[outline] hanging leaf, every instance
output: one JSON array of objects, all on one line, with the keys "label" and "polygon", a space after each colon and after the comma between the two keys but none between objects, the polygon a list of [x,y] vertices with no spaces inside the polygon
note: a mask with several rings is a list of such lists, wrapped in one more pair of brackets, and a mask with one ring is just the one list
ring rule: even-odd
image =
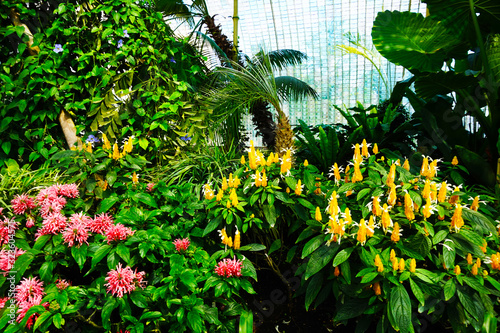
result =
[{"label": "hanging leaf", "polygon": [[390,296],[388,305],[391,309],[395,322],[392,323],[394,329],[398,330],[403,333],[408,332],[412,332],[411,311],[412,311],[411,306],[410,298],[406,290],[403,285],[399,284],[395,287],[393,287]]},{"label": "hanging leaf", "polygon": [[444,95],[454,92],[460,89],[464,89],[473,85],[478,85],[478,80],[473,76],[468,76],[461,73],[439,71],[441,72],[431,73],[417,77],[415,83],[415,91],[418,97],[425,99],[429,99],[439,94]]}]

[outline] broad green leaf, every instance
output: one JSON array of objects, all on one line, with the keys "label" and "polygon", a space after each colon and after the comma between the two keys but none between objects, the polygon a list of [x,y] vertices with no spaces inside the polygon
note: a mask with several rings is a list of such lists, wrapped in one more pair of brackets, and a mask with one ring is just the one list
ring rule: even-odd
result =
[{"label": "broad green leaf", "polygon": [[252,311],[242,311],[239,322],[239,333],[253,333],[253,315]]},{"label": "broad green leaf", "polygon": [[303,249],[301,258],[303,259],[308,256],[323,244],[325,243],[324,238],[326,237],[322,234],[321,234],[317,236],[308,241],[305,245]]},{"label": "broad green leaf", "polygon": [[424,306],[425,302],[425,297],[421,289],[416,282],[409,278],[410,284],[411,289],[416,298],[419,302],[421,306]]},{"label": "broad green leaf", "polygon": [[444,293],[445,301],[447,301],[452,298],[455,294],[456,290],[456,283],[455,279],[449,279],[445,284],[443,288]]},{"label": "broad green leaf", "polygon": [[109,330],[110,328],[111,320],[110,322],[110,317],[112,312],[118,305],[118,303],[115,298],[111,296],[104,305],[101,312],[102,324],[105,329]]},{"label": "broad green leaf", "polygon": [[139,201],[149,206],[154,208],[158,208],[156,201],[150,194],[142,192],[138,193],[135,196]]},{"label": "broad green leaf", "polygon": [[320,274],[315,274],[311,280],[309,282],[306,290],[305,301],[305,308],[307,312],[309,308],[309,307],[317,296],[320,291],[323,284],[323,274],[319,273]]},{"label": "broad green leaf", "polygon": [[422,72],[434,72],[440,70],[447,56],[447,52],[460,43],[441,23],[421,14],[410,12],[387,11],[378,13],[373,25],[372,33],[372,37],[374,45],[380,53],[384,57],[394,64],[403,66],[409,69],[416,69]]},{"label": "broad green leaf", "polygon": [[240,247],[240,251],[261,251],[266,249],[266,246],[262,244],[252,243],[244,246]]},{"label": "broad green leaf", "polygon": [[88,246],[84,244],[85,245],[71,247],[71,253],[76,262],[80,268],[80,270],[82,269],[84,264],[86,260],[86,258]]},{"label": "broad green leaf", "polygon": [[348,247],[348,248],[341,250],[335,257],[333,261],[333,266],[335,267],[339,265],[345,261],[349,258],[354,249],[354,247]]},{"label": "broad green leaf", "polygon": [[271,228],[274,227],[274,226],[276,222],[276,213],[275,206],[273,205],[263,205],[263,212],[265,217]]},{"label": "broad green leaf", "polygon": [[218,216],[211,220],[207,225],[203,232],[203,237],[204,237],[214,230],[218,228],[223,218],[222,215],[218,215]]},{"label": "broad green leaf", "polygon": [[110,208],[113,207],[114,204],[120,200],[120,199],[117,195],[113,195],[113,196],[107,198],[102,201],[99,209],[99,213],[103,213],[109,211]]},{"label": "broad green leaf", "polygon": [[389,305],[388,305],[391,309],[395,322],[393,326],[397,331],[398,327],[401,333],[414,331],[411,329],[412,323],[411,318],[412,312],[410,298],[406,290],[403,285],[399,284],[392,288],[389,300]]},{"label": "broad green leaf", "polygon": [[279,238],[277,239],[271,244],[268,254],[269,255],[273,252],[279,249],[280,247],[281,249],[281,241]]},{"label": "broad green leaf", "polygon": [[455,250],[455,246],[453,241],[449,239],[445,239],[443,245],[443,257],[445,266],[449,269],[454,267],[455,265],[455,255],[456,251]]},{"label": "broad green leaf", "polygon": [[306,280],[318,272],[324,267],[332,260],[336,253],[339,247],[337,244],[333,244],[329,245],[331,246],[323,245],[314,252],[308,261],[306,270],[305,275]]},{"label": "broad green leaf", "polygon": [[97,263],[99,263],[109,252],[111,248],[111,246],[106,244],[102,244],[97,250],[92,257],[91,268],[95,267]]},{"label": "broad green leaf", "polygon": [[355,318],[363,314],[363,312],[367,309],[368,305],[367,299],[357,298],[348,298],[343,304],[339,304],[337,313],[334,320],[340,322],[348,319]]},{"label": "broad green leaf", "polygon": [[199,314],[195,311],[189,311],[187,315],[188,322],[189,328],[190,326],[194,333],[201,332],[202,332],[203,328],[202,320]]}]

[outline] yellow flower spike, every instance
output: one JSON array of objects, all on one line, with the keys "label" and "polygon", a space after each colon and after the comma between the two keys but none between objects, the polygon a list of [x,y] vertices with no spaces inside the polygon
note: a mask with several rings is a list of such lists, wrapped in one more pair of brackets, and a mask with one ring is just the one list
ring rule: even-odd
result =
[{"label": "yellow flower spike", "polygon": [[334,216],[338,215],[339,209],[338,207],[337,194],[334,190],[330,198],[328,206],[328,211],[329,215]]},{"label": "yellow flower spike", "polygon": [[487,242],[484,238],[483,240],[483,246],[480,246],[480,248],[484,254],[485,253],[487,252]]},{"label": "yellow flower spike", "polygon": [[265,158],[263,154],[258,150],[257,152],[258,156],[258,161],[261,166],[266,166],[267,163]]},{"label": "yellow flower spike", "polygon": [[240,243],[241,238],[239,230],[237,229],[235,234],[234,245],[234,249],[237,250],[239,249],[241,244]]},{"label": "yellow flower spike", "polygon": [[298,197],[299,196],[302,194],[302,186],[300,178],[297,183],[296,190],[295,188],[295,193]]},{"label": "yellow flower spike", "polygon": [[437,160],[433,160],[429,165],[429,169],[428,173],[426,177],[428,178],[432,178],[437,176]]},{"label": "yellow flower spike", "polygon": [[228,181],[228,186],[229,188],[233,188],[234,186],[234,182],[233,178],[232,173],[230,173]]},{"label": "yellow flower spike", "polygon": [[231,236],[230,236],[228,237],[227,238],[227,243],[228,247],[233,247],[233,241]]},{"label": "yellow flower spike", "polygon": [[221,238],[221,241],[223,245],[227,245],[228,243],[228,238],[225,228],[222,229],[218,231],[218,232]]},{"label": "yellow flower spike", "polygon": [[446,182],[443,181],[441,184],[438,194],[437,199],[439,203],[441,203],[445,201],[446,199],[447,190],[447,186]]},{"label": "yellow flower spike", "polygon": [[132,139],[133,141],[132,137],[129,137],[129,138],[125,144],[124,145],[124,152],[127,153],[131,153],[133,149],[133,144]]},{"label": "yellow flower spike", "polygon": [[119,151],[118,145],[116,142],[113,146],[113,150],[112,157],[114,160],[117,160],[121,158],[122,156]]},{"label": "yellow flower spike", "polygon": [[400,158],[399,160],[398,158],[394,164],[398,165],[396,166],[401,166]]},{"label": "yellow flower spike", "polygon": [[361,150],[361,155],[364,157],[369,157],[368,146],[365,138],[364,140],[363,138]]},{"label": "yellow flower spike", "polygon": [[338,181],[339,182],[341,178],[338,165],[336,164],[338,163],[334,163],[333,170],[334,177],[336,185],[337,183],[338,185]]},{"label": "yellow flower spike", "polygon": [[395,221],[391,237],[391,241],[396,242],[398,242],[400,239],[400,234],[399,236],[400,231],[399,224],[396,222]]},{"label": "yellow flower spike", "polygon": [[476,265],[479,267],[481,267],[481,260],[482,259],[478,258],[476,260]]},{"label": "yellow flower spike", "polygon": [[355,145],[353,159],[356,164],[360,159],[362,160],[361,152],[360,150],[360,146],[357,142]]},{"label": "yellow flower spike", "polygon": [[474,264],[471,270],[472,275],[474,275],[474,276],[478,274],[478,268],[477,264]]},{"label": "yellow flower spike", "polygon": [[405,162],[403,163],[403,167],[405,170],[410,171],[410,167],[408,159],[405,159]]},{"label": "yellow flower spike", "polygon": [[222,183],[221,187],[222,191],[226,191],[228,189],[228,185],[226,177],[223,177]]},{"label": "yellow flower spike", "polygon": [[276,152],[276,154],[274,154],[274,157],[273,162],[275,163],[279,163],[279,156]]},{"label": "yellow flower spike", "polygon": [[393,259],[396,259],[396,254],[394,249],[391,249],[390,254],[390,260],[391,262],[395,260]]},{"label": "yellow flower spike", "polygon": [[286,189],[286,193],[289,194],[290,193],[290,189],[288,186]]},{"label": "yellow flower spike", "polygon": [[274,164],[274,155],[272,151],[268,157],[267,162],[268,163],[266,163],[268,167],[272,165],[273,162]]},{"label": "yellow flower spike", "polygon": [[413,257],[410,262],[410,266],[409,270],[412,274],[413,273],[416,271],[416,261]]},{"label": "yellow flower spike", "polygon": [[226,206],[228,209],[231,208],[231,202],[228,200],[227,199]]},{"label": "yellow flower spike", "polygon": [[360,170],[360,167],[358,162],[355,162],[354,165],[354,174],[352,179],[352,183],[355,183],[363,180],[363,178],[362,174]]},{"label": "yellow flower spike", "polygon": [[309,164],[309,163],[307,159],[305,160],[303,165],[305,166],[303,167],[307,167]]},{"label": "yellow flower spike", "polygon": [[380,158],[381,161],[384,161],[385,159],[384,155],[383,157],[382,155]]},{"label": "yellow flower spike", "polygon": [[427,199],[430,193],[431,188],[430,187],[430,180],[428,179],[426,179],[425,183],[424,188],[421,193],[422,197]]},{"label": "yellow flower spike", "polygon": [[422,176],[427,176],[429,169],[429,165],[428,158],[424,156],[421,168],[420,173]]},{"label": "yellow flower spike", "polygon": [[456,265],[454,269],[454,272],[456,275],[460,275],[461,274],[461,270],[459,265]]},{"label": "yellow flower spike", "polygon": [[238,200],[235,189],[233,188],[230,195],[231,202],[232,206],[236,207],[238,204]]},{"label": "yellow flower spike", "polygon": [[86,151],[90,153],[94,152],[93,151],[91,143],[88,143],[86,146],[84,145]]},{"label": "yellow flower spike", "polygon": [[430,186],[430,194],[431,200],[435,202],[437,199],[437,184],[434,182],[432,182]]},{"label": "yellow flower spike", "polygon": [[256,187],[260,187],[262,184],[262,180],[260,174],[261,173],[257,170],[256,169],[255,178],[255,185]]},{"label": "yellow flower spike", "polygon": [[238,188],[239,186],[240,184],[241,186],[241,180],[236,176],[235,175],[233,182],[234,188]]},{"label": "yellow flower spike", "polygon": [[380,257],[379,254],[376,254],[374,261],[375,266],[379,267],[377,266],[382,265],[382,262]]},{"label": "yellow flower spike", "polygon": [[384,203],[382,210],[382,212],[381,223],[385,234],[387,230],[387,228],[388,228],[392,226],[392,221],[390,215],[388,211],[388,207],[386,203]]},{"label": "yellow flower spike", "polygon": [[[346,197],[347,197],[353,194],[353,190],[348,190],[346,193]],[[499,229],[499,233],[500,235],[500,231]]]},{"label": "yellow flower spike", "polygon": [[399,265],[398,258],[394,258],[394,260],[391,260],[392,266],[393,271],[397,271],[399,269]]},{"label": "yellow flower spike", "polygon": [[110,150],[112,148],[110,142],[107,137],[106,134],[103,133],[102,138],[103,144],[103,148],[106,149]]},{"label": "yellow flower spike", "polygon": [[250,150],[248,154],[249,163],[249,167],[253,170],[257,169],[258,165],[257,164],[257,157],[254,146],[253,145],[253,141],[251,141],[251,145]]},{"label": "yellow flower spike", "polygon": [[471,210],[477,211],[479,207],[479,196],[476,196],[473,201],[470,207]]},{"label": "yellow flower spike", "polygon": [[132,175],[132,181],[135,185],[136,184],[139,182],[138,177],[135,171],[134,171]]},{"label": "yellow flower spike", "polygon": [[464,225],[464,222],[462,216],[462,206],[459,204],[457,204],[455,208],[454,215],[453,213],[451,224],[451,229],[453,229],[457,232],[459,232],[460,228]]},{"label": "yellow flower spike", "polygon": [[375,220],[373,215],[371,215],[369,219],[369,221],[366,232],[366,236],[370,237],[374,235],[375,224]]},{"label": "yellow flower spike", "polygon": [[468,254],[466,258],[468,265],[472,265],[472,257],[471,253],[468,253]]},{"label": "yellow flower spike", "polygon": [[376,281],[373,285],[374,294],[378,296],[381,295],[381,289],[380,282]]},{"label": "yellow flower spike", "polygon": [[264,169],[263,171],[261,180],[261,184],[263,187],[267,187],[268,183],[268,180]]},{"label": "yellow flower spike", "polygon": [[352,218],[350,214],[350,211],[348,207],[346,207],[344,212],[345,220],[347,224],[351,224],[352,222]]},{"label": "yellow flower spike", "polygon": [[338,266],[336,266],[334,270],[334,276],[337,277],[340,275],[340,270]]},{"label": "yellow flower spike", "polygon": [[244,155],[243,154],[240,160],[240,163],[244,165],[246,162]]},{"label": "yellow flower spike", "polygon": [[394,162],[390,167],[389,173],[386,180],[386,184],[387,186],[391,186],[391,184],[394,184],[396,172],[396,165]]},{"label": "yellow flower spike", "polygon": [[363,219],[361,219],[358,230],[357,235],[357,241],[359,241],[363,247],[366,241],[366,227],[365,220]]},{"label": "yellow flower spike", "polygon": [[458,160],[457,156],[454,156],[451,163],[453,166],[459,165],[457,164],[459,163]]},{"label": "yellow flower spike", "polygon": [[222,190],[218,190],[220,191],[218,192],[216,197],[216,201],[219,202],[222,200],[223,195],[223,191]]},{"label": "yellow flower spike", "polygon": [[405,261],[402,257],[399,261],[399,270],[400,272],[404,271],[405,267]]},{"label": "yellow flower spike", "polygon": [[322,222],[322,216],[320,210],[319,206],[318,208],[317,206],[315,213],[315,220],[320,222],[321,220]]},{"label": "yellow flower spike", "polygon": [[380,201],[378,196],[374,196],[372,202],[372,214],[374,214],[376,216],[381,216],[382,214],[382,210],[380,206]]},{"label": "yellow flower spike", "polygon": [[394,183],[393,183],[391,184],[390,185],[390,189],[387,203],[391,206],[393,206],[396,204],[397,196],[396,191],[396,187]]},{"label": "yellow flower spike", "polygon": [[415,219],[414,210],[413,211],[414,206],[413,201],[410,196],[409,193],[405,193],[405,212],[406,218],[410,221],[411,221]]},{"label": "yellow flower spike", "polygon": [[372,151],[374,155],[378,154],[379,151],[377,143],[375,143],[373,147]]}]

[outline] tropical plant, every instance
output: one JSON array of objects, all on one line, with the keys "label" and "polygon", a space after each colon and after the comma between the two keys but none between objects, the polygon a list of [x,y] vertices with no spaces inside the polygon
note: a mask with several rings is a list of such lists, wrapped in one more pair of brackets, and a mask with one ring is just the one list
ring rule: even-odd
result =
[{"label": "tropical plant", "polygon": [[[445,4],[441,1],[425,0],[430,16],[407,12],[387,11],[379,13],[375,19],[372,34],[374,44],[379,52],[391,62],[406,67],[414,76],[410,79],[399,84],[393,93],[392,102],[400,101],[403,94],[409,99],[415,111],[414,117],[419,118],[428,134],[427,146],[432,150],[436,147],[447,160],[457,153],[477,181],[492,186],[495,182],[495,171],[499,154],[497,146],[499,135],[498,130],[500,126],[499,107],[500,70],[499,62],[500,6],[496,1],[453,0]],[[408,88],[413,82],[415,86],[415,92]],[[477,123],[476,127],[467,125],[468,122]]]}]

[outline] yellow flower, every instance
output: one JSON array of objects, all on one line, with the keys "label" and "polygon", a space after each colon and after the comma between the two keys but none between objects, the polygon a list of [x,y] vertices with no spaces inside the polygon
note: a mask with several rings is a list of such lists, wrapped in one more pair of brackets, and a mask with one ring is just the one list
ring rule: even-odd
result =
[{"label": "yellow flower", "polygon": [[468,253],[467,257],[466,258],[468,265],[471,265],[472,263],[472,257],[471,253]]},{"label": "yellow flower", "polygon": [[210,186],[210,184],[206,184],[205,183],[204,188],[205,199],[212,200],[210,199],[214,198],[214,193]]},{"label": "yellow flower", "polygon": [[260,174],[258,170],[256,170],[255,177],[255,185],[256,187],[260,187],[262,184],[262,180]]},{"label": "yellow flower", "polygon": [[231,208],[231,203],[228,199],[226,203],[226,208],[229,208],[227,209]]},{"label": "yellow flower", "polygon": [[380,201],[378,196],[374,196],[372,202],[372,214],[375,214],[373,215],[378,216],[382,215],[382,210],[380,206]]},{"label": "yellow flower", "polygon": [[315,213],[315,220],[320,221],[322,220],[322,216],[320,210],[319,206],[318,208],[317,206]]},{"label": "yellow flower", "polygon": [[303,185],[301,184],[301,180],[299,179],[297,183],[297,185],[295,189],[295,193],[298,197],[299,196],[302,194],[302,189]]},{"label": "yellow flower", "polygon": [[375,155],[379,153],[377,152],[379,152],[377,143],[375,143],[372,150]]},{"label": "yellow flower", "polygon": [[396,242],[398,242],[400,239],[400,231],[399,224],[396,222],[395,221],[391,237],[391,241]]},{"label": "yellow flower", "polygon": [[307,167],[309,164],[307,158],[304,162],[304,167]]},{"label": "yellow flower", "polygon": [[410,221],[414,220],[415,218],[414,212],[413,209],[413,202],[409,194],[410,193],[405,193],[405,212],[406,218]]},{"label": "yellow flower", "polygon": [[290,189],[288,186],[286,189],[286,193],[289,194],[290,193]]},{"label": "yellow flower", "polygon": [[83,146],[86,151],[90,153],[92,153],[93,152],[91,143],[90,142],[86,145],[84,144]]},{"label": "yellow flower", "polygon": [[485,239],[483,239],[483,246],[480,246],[480,248],[484,254],[485,253],[487,252],[487,243]]},{"label": "yellow flower", "polygon": [[458,232],[463,225],[464,225],[464,222],[462,216],[462,206],[459,204],[457,204],[453,215],[452,218],[451,224],[451,228]]},{"label": "yellow flower", "polygon": [[479,267],[481,267],[481,260],[482,259],[478,258],[476,260],[476,265]]},{"label": "yellow flower", "polygon": [[391,184],[394,184],[396,172],[396,164],[394,163],[390,166],[390,170],[386,180],[386,184],[387,186],[391,186]]},{"label": "yellow flower", "polygon": [[473,201],[470,208],[472,210],[477,211],[479,207],[479,196],[476,196]]},{"label": "yellow flower", "polygon": [[431,200],[435,202],[437,199],[437,186],[435,182],[431,182],[431,186],[430,193]]},{"label": "yellow flower", "polygon": [[366,234],[369,238],[370,237],[374,235],[375,223],[374,217],[372,214],[369,219],[369,222],[367,227]]},{"label": "yellow flower", "polygon": [[236,230],[234,242],[234,249],[237,250],[240,248],[240,236],[241,238],[239,230]]},{"label": "yellow flower", "polygon": [[223,229],[219,230],[219,236],[220,234],[222,244],[227,245],[227,246],[231,247],[233,246],[233,242],[231,237],[228,237],[228,236],[224,227]]},{"label": "yellow flower", "polygon": [[117,160],[121,158],[122,156],[119,151],[118,145],[116,142],[113,146],[113,152],[111,156],[109,157],[111,157],[115,160]]},{"label": "yellow flower", "polygon": [[440,186],[437,199],[440,204],[446,200],[447,188],[447,183],[443,181]]},{"label": "yellow flower", "polygon": [[268,167],[271,166],[274,161],[274,155],[272,151],[268,157],[267,162],[268,163],[266,163]]},{"label": "yellow flower", "polygon": [[129,137],[129,138],[125,144],[124,145],[124,149],[123,147],[124,154],[127,153],[131,153],[133,149],[132,138],[133,137]]},{"label": "yellow flower", "polygon": [[336,266],[334,270],[334,276],[337,277],[340,275],[340,270],[338,266]]},{"label": "yellow flower", "polygon": [[132,177],[132,181],[134,184],[138,183],[138,177],[135,171],[134,170]]},{"label": "yellow flower", "polygon": [[257,157],[253,143],[253,141],[250,141],[250,150],[248,154],[249,161],[249,165],[252,170],[255,170],[257,167]]},{"label": "yellow flower", "polygon": [[267,187],[268,183],[267,177],[264,169],[263,171],[261,180],[261,184],[263,187]]},{"label": "yellow flower", "polygon": [[241,183],[241,181],[236,175],[233,180],[233,184],[234,188],[238,188],[238,187]]},{"label": "yellow flower", "polygon": [[428,178],[425,182],[424,188],[421,193],[422,197],[424,198],[428,198],[428,197],[430,193],[430,181]]},{"label": "yellow flower", "polygon": [[424,205],[422,213],[425,219],[429,218],[432,214],[432,209],[430,195],[426,200],[426,204]]},{"label": "yellow flower", "polygon": [[400,272],[404,271],[405,265],[405,261],[402,257],[399,262],[399,271],[402,271]]},{"label": "yellow flower", "polygon": [[366,140],[367,139],[363,139],[362,144],[361,155],[365,157],[369,157],[368,146]]},{"label": "yellow flower", "polygon": [[390,185],[390,189],[387,203],[391,206],[394,206],[396,203],[397,198],[396,191],[396,187],[394,183],[393,183],[391,184]]},{"label": "yellow flower", "polygon": [[110,149],[112,148],[110,142],[107,137],[106,134],[103,133],[102,137],[103,143],[103,148],[106,149]]},{"label": "yellow flower", "polygon": [[359,144],[357,143],[356,142],[355,146],[353,158],[355,164],[358,163],[360,163],[362,160],[362,158]]},{"label": "yellow flower", "polygon": [[387,228],[391,227],[392,225],[392,221],[390,215],[388,211],[388,207],[386,203],[385,202],[382,209],[382,213],[381,222],[384,232],[386,232]]},{"label": "yellow flower", "polygon": [[457,156],[454,156],[451,163],[453,166],[459,165],[457,164],[459,163],[458,160]]},{"label": "yellow flower", "polygon": [[220,191],[218,192],[216,197],[216,201],[219,202],[222,200],[223,195],[223,191],[222,190],[218,190]]},{"label": "yellow flower", "polygon": [[397,271],[399,269],[399,265],[398,258],[393,258],[395,259],[391,260],[392,266],[393,271]]},{"label": "yellow flower", "polygon": [[410,171],[410,167],[409,162],[406,158],[405,161],[403,165],[403,168],[408,171]]},{"label": "yellow flower", "polygon": [[[282,162],[280,167],[280,171],[283,175],[284,174],[288,173],[291,168],[291,150],[288,149],[285,154],[282,158]],[[277,154],[276,155],[277,157]]]},{"label": "yellow flower", "polygon": [[327,209],[328,209],[328,213],[332,216],[334,216],[338,215],[339,210],[338,206],[337,195],[336,191],[333,191],[332,195],[331,195]]},{"label": "yellow flower", "polygon": [[334,163],[333,170],[333,171],[335,182],[337,185],[340,180],[341,179],[338,165],[336,164],[338,163]]},{"label": "yellow flower", "polygon": [[357,181],[362,181],[363,179],[362,173],[361,173],[359,164],[360,163],[356,162],[354,164],[354,174],[352,179],[352,183],[359,182]]},{"label": "yellow flower", "polygon": [[471,270],[472,275],[477,275],[478,273],[478,268],[477,264],[474,264]]},{"label": "yellow flower", "polygon": [[344,216],[346,223],[350,224],[351,222],[352,224],[352,218],[350,214],[350,211],[348,207],[346,207],[344,212]]},{"label": "yellow flower", "polygon": [[234,182],[233,178],[232,173],[230,173],[228,181],[228,187],[231,188],[234,186]]},{"label": "yellow flower", "polygon": [[358,230],[357,235],[357,241],[358,241],[362,244],[360,245],[364,245],[366,241],[366,227],[365,220],[363,219],[361,219]]},{"label": "yellow flower", "polygon": [[233,188],[229,197],[231,200],[232,206],[236,207],[238,204],[238,200],[235,189]]},{"label": "yellow flower", "polygon": [[420,173],[422,176],[427,176],[427,175],[429,171],[429,165],[428,158],[424,156],[421,168]]},{"label": "yellow flower", "polygon": [[243,154],[240,160],[240,163],[244,165],[246,162],[244,155]]},{"label": "yellow flower", "polygon": [[461,274],[461,270],[459,266],[460,265],[456,265],[454,269],[454,273],[457,275],[460,275]]},{"label": "yellow flower", "polygon": [[391,249],[390,254],[390,258],[391,262],[395,260],[396,258],[396,254],[394,250],[395,249]]},{"label": "yellow flower", "polygon": [[377,267],[377,271],[379,272],[383,272],[384,269],[383,264],[379,255],[380,254],[377,254],[374,261],[375,266]]},{"label": "yellow flower", "polygon": [[413,273],[416,271],[416,261],[413,257],[410,262],[410,266],[409,270],[412,274]]},{"label": "yellow flower", "polygon": [[228,185],[226,177],[223,177],[222,183],[221,187],[222,191],[226,191],[228,189]]},{"label": "yellow flower", "polygon": [[376,296],[381,295],[381,287],[379,282],[378,281],[373,284],[373,289]]},{"label": "yellow flower", "polygon": [[428,175],[427,173],[426,177],[428,178],[431,178],[436,176],[437,174],[437,160],[433,160],[429,165]]}]

